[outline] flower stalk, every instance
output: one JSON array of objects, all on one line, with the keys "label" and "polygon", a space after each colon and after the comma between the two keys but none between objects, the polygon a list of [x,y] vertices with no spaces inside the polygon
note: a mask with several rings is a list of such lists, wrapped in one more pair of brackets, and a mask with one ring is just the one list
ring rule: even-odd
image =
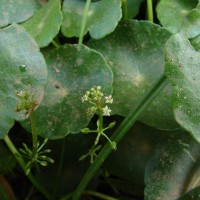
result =
[{"label": "flower stalk", "polygon": [[83,160],[84,159],[88,156],[90,156],[90,162],[92,163],[94,159],[97,155],[96,152],[102,147],[99,144],[101,136],[103,136],[110,144],[111,148],[115,150],[116,146],[115,142],[111,141],[109,137],[105,134],[105,131],[111,128],[115,125],[115,121],[108,125],[110,126],[104,128],[104,124],[103,117],[106,116],[110,116],[111,112],[111,110],[107,104],[111,104],[113,103],[113,99],[111,95],[107,96],[104,96],[103,92],[101,90],[101,86],[97,86],[90,89],[90,90],[85,93],[81,99],[83,103],[87,103],[91,105],[87,110],[87,114],[92,114],[97,113],[99,117],[97,121],[97,129],[95,130],[91,130],[87,128],[82,129],[82,133],[85,134],[90,133],[92,132],[97,134],[94,144],[87,154],[83,155],[79,160]]}]

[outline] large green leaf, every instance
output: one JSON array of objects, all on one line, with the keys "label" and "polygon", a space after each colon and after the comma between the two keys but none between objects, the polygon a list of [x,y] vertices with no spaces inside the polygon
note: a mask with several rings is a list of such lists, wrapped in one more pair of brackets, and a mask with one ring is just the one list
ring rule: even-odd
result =
[{"label": "large green leaf", "polygon": [[181,126],[187,130],[192,133],[196,140],[200,141],[200,123],[199,119],[200,113],[200,82],[199,78],[200,70],[199,65],[200,67],[200,53],[195,51],[185,36],[181,34],[176,34],[167,41],[166,46],[166,63],[167,61],[166,70],[166,75],[170,81],[173,86],[173,107],[176,120]]},{"label": "large green leaf", "polygon": [[0,30],[0,138],[2,139],[14,123],[14,119],[21,119],[26,117],[23,113],[16,113],[15,110],[17,104],[19,100],[16,95],[17,92],[24,90],[30,93],[33,93],[35,98],[38,103],[40,103],[43,97],[44,93],[44,87],[46,83],[47,73],[46,65],[44,59],[42,55],[39,51],[35,42],[20,25],[13,25],[6,28]]},{"label": "large green leaf", "polygon": [[7,26],[8,24],[22,22],[26,20],[31,17],[34,13],[40,6],[40,5],[37,0],[0,0],[0,27]]},{"label": "large green leaf", "polygon": [[[87,16],[87,22],[86,27],[85,34],[89,31],[91,36],[96,39],[101,38],[110,33],[115,29],[122,15],[121,12],[121,0],[100,0],[102,1],[92,2],[90,8],[90,9]],[[86,1],[80,0],[64,0],[63,7],[63,17],[62,32],[65,36],[70,37],[78,37],[80,33],[82,19],[85,5]]]},{"label": "large green leaf", "polygon": [[88,47],[81,45],[65,45],[57,49],[53,50],[46,56],[46,60],[48,68],[48,83],[45,92],[45,96],[43,101],[40,106],[36,111],[37,124],[38,132],[41,136],[53,139],[61,138],[70,133],[80,132],[81,129],[87,126],[92,116],[86,114],[86,109],[90,105],[86,105],[81,102],[81,98],[87,90],[94,86],[100,85],[107,94],[111,93],[112,89],[112,71],[102,56],[97,52],[88,48]]},{"label": "large green leaf", "polygon": [[43,7],[30,19],[23,24],[23,25],[28,32],[33,36],[39,46],[40,47],[44,47],[48,45],[57,34],[59,31],[62,21],[62,15],[60,10],[61,8],[60,4],[60,0],[51,0]]},{"label": "large green leaf", "polygon": [[[163,74],[165,62],[163,48],[164,50],[164,44],[171,35],[168,31],[156,25],[149,22],[142,21],[138,22],[133,20],[121,23],[115,32],[103,39],[95,41],[95,39],[89,43],[89,46],[101,52],[107,60],[113,70],[114,76],[114,83],[113,87],[114,89],[113,93],[114,103],[112,107],[113,111],[113,114],[118,114],[126,116],[137,104],[145,93],[156,80]],[[169,84],[164,90],[151,104],[140,119],[144,122],[152,126],[155,126],[159,128],[166,129],[174,128],[177,126],[173,116],[171,105],[171,88]]]},{"label": "large green leaf", "polygon": [[197,162],[200,156],[200,145],[186,132],[178,133],[172,134],[171,137],[159,144],[155,150],[151,160],[150,161],[147,166],[145,176],[145,181],[146,185],[145,192],[145,200],[175,200],[181,196],[187,191],[191,189],[200,174],[199,171],[199,162]]},{"label": "large green leaf", "polygon": [[157,12],[158,18],[163,26],[167,29],[173,33],[176,33],[179,29],[183,21],[190,11],[197,5],[198,1],[196,0],[162,0],[158,3],[157,8]]}]

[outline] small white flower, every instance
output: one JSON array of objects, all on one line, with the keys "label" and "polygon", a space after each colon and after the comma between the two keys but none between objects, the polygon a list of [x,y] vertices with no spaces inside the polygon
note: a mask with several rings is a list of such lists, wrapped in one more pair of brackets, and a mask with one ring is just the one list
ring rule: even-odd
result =
[{"label": "small white flower", "polygon": [[101,90],[101,86],[97,86],[97,88],[96,86],[97,90]]},{"label": "small white flower", "polygon": [[103,115],[106,116],[110,116],[111,110],[108,106],[106,106],[102,108],[103,112]]},{"label": "small white flower", "polygon": [[105,96],[105,103],[109,103],[112,104],[113,103],[113,99],[111,95],[107,96]]},{"label": "small white flower", "polygon": [[89,99],[87,94],[86,94],[81,98],[82,102],[83,103],[88,101],[88,99]]}]

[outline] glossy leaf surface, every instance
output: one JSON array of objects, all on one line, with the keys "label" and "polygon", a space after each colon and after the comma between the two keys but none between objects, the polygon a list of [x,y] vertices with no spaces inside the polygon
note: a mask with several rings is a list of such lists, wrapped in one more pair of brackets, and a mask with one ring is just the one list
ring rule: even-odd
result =
[{"label": "glossy leaf surface", "polygon": [[48,83],[45,92],[45,98],[36,112],[36,121],[38,132],[41,136],[53,139],[61,138],[70,133],[76,133],[87,126],[92,116],[87,114],[86,110],[90,105],[81,102],[81,98],[91,87],[100,85],[105,93],[110,94],[112,91],[112,86],[113,76],[110,68],[102,56],[97,52],[88,48],[88,47],[80,45],[65,45],[57,49],[53,50],[46,56],[46,60],[48,68]]},{"label": "glossy leaf surface", "polygon": [[3,27],[8,25],[12,23],[15,23],[22,22],[28,19],[29,18],[39,9],[40,5],[37,0],[0,0],[0,27]]},{"label": "glossy leaf surface", "polygon": [[157,8],[157,14],[158,18],[163,26],[167,29],[173,33],[176,33],[179,29],[183,21],[190,11],[194,8],[195,8],[198,2],[197,0],[162,0],[158,3]]},{"label": "glossy leaf surface", "polygon": [[200,113],[200,95],[199,97],[200,91],[200,82],[199,78],[200,70],[199,65],[200,67],[200,53],[195,51],[185,36],[181,34],[176,34],[167,41],[166,46],[166,63],[167,61],[166,70],[166,75],[169,79],[173,87],[173,106],[175,117],[178,123],[184,128],[190,132],[194,136],[196,140],[200,141],[200,132],[199,134],[200,127],[200,123],[199,119]]},{"label": "glossy leaf surface", "polygon": [[37,43],[39,47],[44,47],[48,45],[57,34],[59,31],[62,21],[62,15],[60,9],[60,0],[51,0],[43,7],[30,19],[23,24],[24,28],[33,36]]},{"label": "glossy leaf surface", "polygon": [[[148,22],[139,22],[134,20],[121,23],[115,32],[103,39],[96,41],[94,40],[89,43],[89,46],[101,52],[104,56],[113,70],[114,76],[114,89],[113,93],[114,103],[112,107],[113,111],[113,114],[117,114],[126,116],[128,112],[134,108],[145,93],[156,80],[163,74],[165,62],[163,48],[164,50],[164,44],[170,36],[170,33],[164,29],[158,26]],[[147,124],[163,129],[169,129],[174,128],[177,126],[173,116],[171,105],[171,87],[169,84],[164,90],[151,104],[140,119]]]},{"label": "glossy leaf surface", "polygon": [[171,138],[162,142],[162,143],[158,145],[154,152],[152,158],[147,166],[145,176],[145,181],[146,185],[145,192],[145,200],[175,200],[182,196],[182,194],[189,190],[194,183],[193,180],[196,181],[200,173],[197,171],[199,168],[199,164],[198,160],[200,155],[200,145],[186,132],[178,133],[171,135]]},{"label": "glossy leaf surface", "polygon": [[[87,22],[86,26],[85,35],[89,30],[91,37],[96,38],[96,39],[101,38],[110,33],[115,29],[122,15],[121,10],[121,0],[100,0],[102,1],[92,2],[87,16]],[[82,19],[86,1],[78,0],[64,0],[62,13],[63,11],[63,17],[62,32],[65,36],[70,37],[79,37],[81,26]]]},{"label": "glossy leaf surface", "polygon": [[6,28],[0,30],[0,84],[0,138],[2,139],[14,123],[14,119],[18,120],[26,117],[24,113],[15,113],[16,106],[19,101],[19,98],[17,98],[16,93],[20,91],[25,91],[33,94],[35,99],[39,104],[43,98],[47,75],[47,71],[45,61],[42,55],[39,51],[35,42],[20,25],[13,25]]}]

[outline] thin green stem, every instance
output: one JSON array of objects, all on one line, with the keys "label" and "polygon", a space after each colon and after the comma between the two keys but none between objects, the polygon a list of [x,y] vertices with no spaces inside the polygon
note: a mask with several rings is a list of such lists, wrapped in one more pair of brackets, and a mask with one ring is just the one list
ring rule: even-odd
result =
[{"label": "thin green stem", "polygon": [[66,144],[66,139],[64,139],[62,145],[60,156],[59,164],[57,174],[55,185],[54,193],[53,198],[53,200],[54,200],[58,199],[56,198],[58,190],[60,186],[61,182],[61,178],[62,172],[64,161],[65,154]]},{"label": "thin green stem", "polygon": [[87,17],[91,2],[91,0],[87,0],[86,3],[82,19],[81,27],[80,32],[78,44],[82,44],[83,43],[83,39],[85,31],[87,21]]},{"label": "thin green stem", "polygon": [[191,189],[193,189],[197,186],[200,181],[200,176],[199,176],[192,186]]},{"label": "thin green stem", "polygon": [[[123,121],[114,133],[112,137],[111,136],[111,141],[115,141],[117,143],[116,144],[124,137],[127,132],[133,125],[136,121],[140,115],[147,107],[151,102],[160,92],[166,86],[168,82],[164,75],[149,89],[149,90],[138,104],[135,109],[132,110]],[[98,156],[91,165],[88,169],[78,186],[73,196],[73,200],[79,200],[81,195],[89,182],[106,159],[112,151],[112,149],[108,141],[106,144],[100,152]]]},{"label": "thin green stem", "polygon": [[[88,195],[89,195],[105,200],[119,200],[119,199],[106,195],[95,191],[87,190],[83,192],[83,194]],[[71,199],[74,193],[73,191],[72,193],[70,193],[67,195],[61,198],[60,200],[67,200]]]},{"label": "thin green stem", "polygon": [[97,104],[99,112],[98,126],[97,131],[98,133],[96,138],[95,141],[94,145],[97,145],[101,136],[101,135],[103,131],[103,113],[102,109],[100,105],[100,102],[97,103]]},{"label": "thin green stem", "polygon": [[122,0],[122,15],[124,20],[128,19],[127,5],[127,0]]},{"label": "thin green stem", "polygon": [[[25,173],[26,171],[26,165],[23,159],[18,155],[20,155],[18,151],[15,147],[8,135],[6,135],[4,139],[5,142],[12,153],[20,166]],[[28,175],[26,175],[28,178],[37,189],[49,200],[51,199],[51,198],[50,194],[46,190],[37,180],[30,172]]]},{"label": "thin green stem", "polygon": [[113,197],[107,195],[94,191],[86,190],[84,193],[84,194],[89,195],[100,198],[100,199],[107,200],[120,200]]},{"label": "thin green stem", "polygon": [[109,142],[111,145],[112,143],[112,142],[108,136],[103,132],[100,134],[105,137]]},{"label": "thin green stem", "polygon": [[148,20],[153,23],[153,9],[152,0],[147,0],[147,10]]},{"label": "thin green stem", "polygon": [[32,132],[32,137],[33,151],[32,150],[33,154],[32,157],[34,158],[37,153],[38,147],[38,141],[37,134],[36,125],[35,114],[33,111],[30,115],[31,126]]},{"label": "thin green stem", "polygon": [[99,129],[98,130],[100,134],[103,130],[103,113],[102,109],[98,109],[100,110],[99,113]]},{"label": "thin green stem", "polygon": [[55,40],[52,40],[51,43],[56,47],[54,48],[59,48],[59,46]]}]

